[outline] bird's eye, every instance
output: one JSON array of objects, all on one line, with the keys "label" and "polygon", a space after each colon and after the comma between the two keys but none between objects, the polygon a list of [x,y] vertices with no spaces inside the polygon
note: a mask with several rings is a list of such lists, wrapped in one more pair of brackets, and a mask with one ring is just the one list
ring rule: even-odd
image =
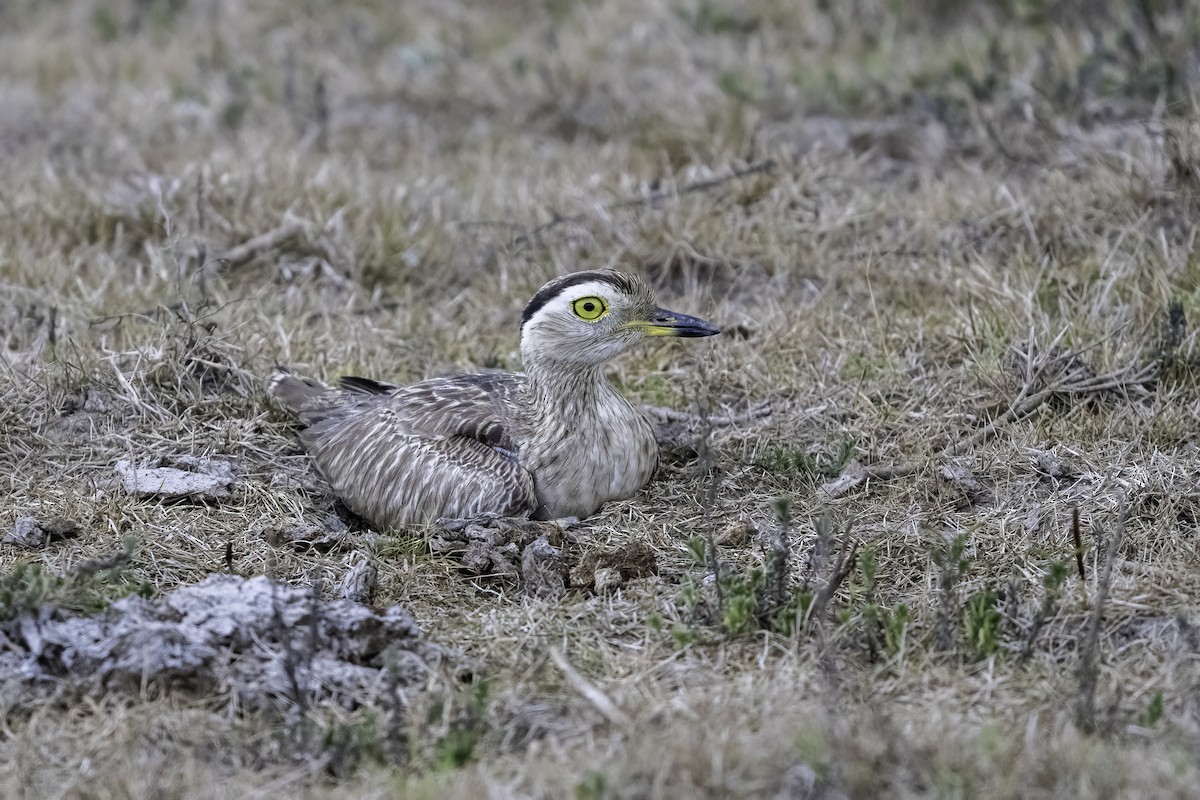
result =
[{"label": "bird's eye", "polygon": [[574,300],[571,304],[571,307],[576,316],[586,321],[593,322],[598,320],[606,314],[608,310],[607,304],[603,299],[593,296],[588,296]]}]

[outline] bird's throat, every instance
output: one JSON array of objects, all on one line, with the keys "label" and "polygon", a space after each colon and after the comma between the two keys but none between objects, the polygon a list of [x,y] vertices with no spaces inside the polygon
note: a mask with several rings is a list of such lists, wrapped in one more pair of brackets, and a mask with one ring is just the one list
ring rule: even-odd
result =
[{"label": "bird's throat", "polygon": [[603,408],[610,403],[625,401],[604,374],[602,366],[572,366],[567,369],[554,367],[541,367],[526,371],[526,381],[520,406],[521,422],[529,438],[540,438],[538,433],[551,433],[550,429],[587,430],[603,412]]}]

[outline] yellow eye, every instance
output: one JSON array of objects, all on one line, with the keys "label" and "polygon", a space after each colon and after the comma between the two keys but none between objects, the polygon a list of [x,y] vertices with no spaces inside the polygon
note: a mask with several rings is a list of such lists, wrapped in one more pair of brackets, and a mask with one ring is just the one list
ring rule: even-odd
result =
[{"label": "yellow eye", "polygon": [[606,314],[608,310],[608,306],[604,300],[598,297],[592,296],[588,296],[574,300],[571,304],[571,307],[576,316],[586,321],[593,322],[598,320]]}]

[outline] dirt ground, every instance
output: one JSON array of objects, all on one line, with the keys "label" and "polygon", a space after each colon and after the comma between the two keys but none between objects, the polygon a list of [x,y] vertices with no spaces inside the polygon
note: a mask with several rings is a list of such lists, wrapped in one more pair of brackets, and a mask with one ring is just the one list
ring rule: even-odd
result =
[{"label": "dirt ground", "polygon": [[[31,798],[240,797],[1195,797],[1200,790],[1200,403],[1200,6],[1183,0],[745,2],[525,0],[513,3],[238,0],[10,0],[0,5],[0,589],[0,795]],[[398,383],[459,371],[517,368],[520,311],[542,282],[564,272],[610,267],[646,276],[666,306],[714,320],[726,332],[709,340],[655,342],[613,363],[610,377],[661,424],[662,465],[651,486],[557,536],[565,586],[531,592],[529,574],[497,575],[438,530],[373,531],[345,513],[309,466],[291,421],[265,398],[264,379],[277,364],[320,379],[357,374]],[[188,490],[146,489],[167,471]],[[522,557],[520,536],[492,543]]]}]

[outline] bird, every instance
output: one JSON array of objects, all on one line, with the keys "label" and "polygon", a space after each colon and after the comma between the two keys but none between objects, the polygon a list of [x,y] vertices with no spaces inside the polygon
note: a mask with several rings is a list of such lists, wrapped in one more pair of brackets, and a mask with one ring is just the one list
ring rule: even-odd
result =
[{"label": "bird", "polygon": [[649,284],[634,274],[606,270],[577,272],[557,277],[541,287],[523,309],[520,331],[521,372],[468,373],[432,378],[404,386],[348,375],[332,385],[278,367],[267,383],[267,394],[299,419],[301,443],[317,470],[347,508],[383,530],[433,524],[440,520],[509,517],[537,520],[582,519],[595,513],[605,502],[631,497],[649,482],[658,465],[658,448],[653,423],[608,380],[603,367],[612,359],[653,337],[709,337],[721,331],[705,319],[660,308]]}]

